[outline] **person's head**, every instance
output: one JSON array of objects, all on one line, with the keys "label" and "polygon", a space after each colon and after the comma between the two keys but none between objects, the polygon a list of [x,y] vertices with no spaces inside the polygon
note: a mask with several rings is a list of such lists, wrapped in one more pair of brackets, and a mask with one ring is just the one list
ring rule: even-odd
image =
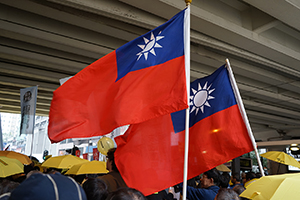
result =
[{"label": "person's head", "polygon": [[59,173],[63,172],[62,171],[62,169],[54,168],[47,168],[45,171],[45,173],[50,174],[54,174],[58,172]]},{"label": "person's head", "polygon": [[17,187],[18,187],[20,183],[6,179],[4,179],[4,180],[0,182],[0,195],[1,195],[5,193],[11,192]]},{"label": "person's head", "polygon": [[111,193],[110,194],[107,199],[108,200],[146,200],[146,197],[139,191],[135,189],[131,188],[119,188],[119,189]]},{"label": "person's head", "polygon": [[241,185],[238,185],[234,186],[232,190],[235,191],[239,196],[245,189],[245,187]]},{"label": "person's head", "polygon": [[119,171],[115,163],[114,156],[114,154],[116,150],[116,148],[112,148],[108,150],[107,155],[107,160],[106,165],[108,166],[106,166],[108,171],[110,172],[112,171],[119,172]]},{"label": "person's head", "polygon": [[242,172],[241,175],[242,182],[243,184],[246,183],[246,173],[244,172]]},{"label": "person's head", "polygon": [[214,185],[219,185],[219,178],[220,180],[219,175],[220,177],[219,171],[215,168],[212,169],[203,173],[203,176],[201,178],[201,187],[203,188],[207,188]]},{"label": "person's head", "polygon": [[97,178],[88,178],[83,184],[82,186],[86,194],[87,198],[87,200],[104,200],[107,198],[108,194],[107,186],[104,181],[101,180]]},{"label": "person's head", "polygon": [[233,173],[231,177],[231,182],[234,184],[240,183],[240,178],[239,173]]},{"label": "person's head", "polygon": [[256,178],[261,178],[262,176],[263,175],[259,172],[258,172],[255,174]]},{"label": "person's head", "polygon": [[84,191],[80,185],[76,181],[69,177],[64,176],[59,173],[53,174],[44,174],[37,173],[33,174],[19,185],[18,187],[13,190],[8,200],[42,200],[40,199],[47,200],[51,200],[55,199],[66,200],[72,199],[73,200],[85,200],[87,199]]},{"label": "person's head", "polygon": [[222,188],[227,188],[229,184],[230,179],[230,175],[228,173],[224,173],[220,175],[220,179],[219,183],[220,181],[219,187]]},{"label": "person's head", "polygon": [[251,180],[255,178],[256,178],[256,177],[255,173],[251,172],[247,172],[246,175],[246,182]]},{"label": "person's head", "polygon": [[223,188],[221,188],[215,197],[214,200],[239,200],[239,197],[237,193],[231,189]]}]

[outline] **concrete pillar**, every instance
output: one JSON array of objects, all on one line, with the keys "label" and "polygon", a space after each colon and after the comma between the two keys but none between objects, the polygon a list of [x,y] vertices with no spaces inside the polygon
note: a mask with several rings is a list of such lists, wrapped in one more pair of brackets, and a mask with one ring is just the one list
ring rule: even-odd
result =
[{"label": "concrete pillar", "polygon": [[240,175],[240,157],[236,157],[238,158],[234,158],[232,161],[232,167],[231,165],[232,169],[232,174],[236,174],[235,173],[239,174],[239,180],[241,178]]}]

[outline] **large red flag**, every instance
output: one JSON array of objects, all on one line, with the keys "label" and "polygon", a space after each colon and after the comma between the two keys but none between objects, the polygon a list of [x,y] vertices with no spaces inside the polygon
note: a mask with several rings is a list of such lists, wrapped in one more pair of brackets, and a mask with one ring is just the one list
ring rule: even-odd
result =
[{"label": "large red flag", "polygon": [[[253,145],[235,97],[229,78],[228,72],[225,66],[222,66],[211,75],[194,81],[191,85],[189,137],[188,179],[192,178],[212,168],[253,150]],[[147,195],[160,191],[183,181],[183,176],[185,125],[185,110],[153,119],[139,124],[131,125],[125,134],[116,138],[115,139],[118,145],[115,158],[117,166],[121,174],[128,186],[138,189]]]},{"label": "large red flag", "polygon": [[68,138],[80,138],[89,137],[107,134],[116,128],[124,125],[140,123],[156,117],[178,111],[188,107],[186,89],[185,54],[190,52],[184,51],[185,39],[185,12],[183,10],[166,23],[158,27],[146,34],[128,43],[102,58],[93,63],[81,71],[61,86],[54,92],[51,104],[49,118],[48,136],[52,143],[61,141]]}]

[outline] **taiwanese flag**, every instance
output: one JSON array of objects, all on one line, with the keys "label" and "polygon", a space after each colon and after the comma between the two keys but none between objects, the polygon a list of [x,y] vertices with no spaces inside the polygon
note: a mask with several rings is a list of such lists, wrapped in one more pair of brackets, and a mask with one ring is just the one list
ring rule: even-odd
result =
[{"label": "taiwanese flag", "polygon": [[[228,72],[225,66],[222,66],[211,75],[197,80],[191,83],[189,139],[188,179],[192,178],[208,170],[253,150],[252,140],[248,133],[248,129],[241,113],[232,88]],[[131,125],[124,135],[115,138],[118,145],[115,158],[117,166],[121,174],[128,186],[138,189],[147,195],[160,191],[183,181],[184,152],[185,134],[185,110],[181,111],[159,117],[140,124]]]},{"label": "taiwanese flag", "polygon": [[185,50],[187,45],[185,41],[187,37],[186,24],[187,20],[186,13],[186,8],[164,24],[128,43],[88,66],[66,82],[56,90],[54,91],[50,109],[49,118],[48,136],[52,143],[58,142],[68,138],[80,138],[97,136],[109,133],[118,127],[126,125],[139,123],[167,114],[188,108],[186,85],[185,57],[189,50]]}]

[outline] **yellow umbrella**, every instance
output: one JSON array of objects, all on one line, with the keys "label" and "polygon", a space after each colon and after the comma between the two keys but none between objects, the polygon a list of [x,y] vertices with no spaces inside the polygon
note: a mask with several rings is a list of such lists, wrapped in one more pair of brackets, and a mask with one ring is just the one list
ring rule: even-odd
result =
[{"label": "yellow umbrella", "polygon": [[21,173],[24,173],[24,166],[19,160],[11,158],[8,158],[4,156],[0,156],[0,177],[2,178],[13,175]]},{"label": "yellow umbrella", "polygon": [[31,159],[26,155],[24,154],[13,151],[0,151],[0,156],[4,156],[9,158],[13,158],[18,160],[22,163],[26,165],[28,165],[32,163]]},{"label": "yellow umbrella", "polygon": [[290,174],[274,175],[264,176],[250,184],[243,193],[240,194],[241,197],[244,197],[249,199],[258,200],[271,200],[294,199],[299,199],[300,193],[299,187],[300,181],[300,173],[292,173],[294,174]]},{"label": "yellow umbrella", "polygon": [[68,169],[72,167],[74,165],[86,162],[90,162],[89,161],[72,155],[65,155],[63,156],[59,156],[51,157],[45,161],[44,162],[41,166],[44,167],[53,168],[64,169]]},{"label": "yellow umbrella", "polygon": [[91,161],[75,165],[74,165],[64,174],[71,174],[75,175],[86,174],[95,174],[108,173],[108,171],[106,168],[106,163],[102,161],[98,161],[94,160],[95,161]]},{"label": "yellow umbrella", "polygon": [[300,163],[295,159],[291,156],[283,152],[277,151],[269,151],[265,153],[260,155],[261,156],[274,161],[282,164],[289,165],[299,168],[300,168]]},{"label": "yellow umbrella", "polygon": [[215,168],[219,171],[226,172],[231,172],[231,171],[228,167],[223,164],[220,165]]}]

